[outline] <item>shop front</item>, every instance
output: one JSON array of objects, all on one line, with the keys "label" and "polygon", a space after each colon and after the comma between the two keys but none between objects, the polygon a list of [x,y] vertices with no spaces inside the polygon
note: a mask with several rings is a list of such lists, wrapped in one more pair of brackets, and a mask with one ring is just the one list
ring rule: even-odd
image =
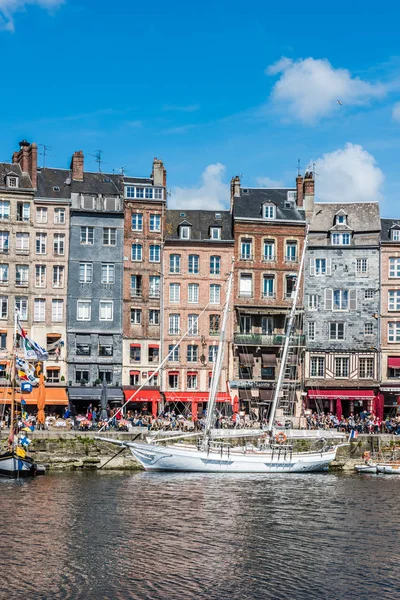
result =
[{"label": "shop front", "polygon": [[[68,406],[68,400],[66,388],[56,387],[46,387],[46,397],[45,412],[46,416],[53,416],[62,417],[66,406]],[[23,405],[28,414],[35,414],[37,411],[38,388],[36,387],[29,393],[16,393],[15,396],[17,406]],[[1,402],[6,405],[11,405],[11,388],[4,388],[3,397]]]},{"label": "shop front", "polygon": [[351,414],[358,414],[365,410],[383,419],[383,399],[381,394],[377,393],[373,390],[359,389],[320,389],[318,390],[308,390],[307,397],[307,408],[317,412],[321,412],[335,414],[339,420],[342,416],[347,417]]},{"label": "shop front", "polygon": [[250,388],[238,389],[239,399],[239,413],[242,418],[249,414],[251,419],[258,421],[258,420],[262,421],[268,419],[269,414],[274,394],[274,390],[270,388],[260,388]]},{"label": "shop front", "polygon": [[159,404],[161,401],[161,395],[159,390],[143,388],[138,391],[138,387],[131,387],[123,387],[124,403],[128,403],[126,407],[126,411],[133,411],[145,416],[150,415],[150,414],[155,418],[159,415]]},{"label": "shop front", "polygon": [[[78,414],[85,414],[90,404],[91,404],[97,408],[100,403],[102,391],[102,386],[86,387],[87,386],[68,387],[68,397],[72,412]],[[122,390],[118,388],[107,387],[107,400],[110,407],[115,408],[122,405],[124,396]]]},{"label": "shop front", "polygon": [[[209,394],[208,392],[188,392],[164,392],[165,404],[165,411],[172,410],[177,414],[181,414],[187,417],[191,417],[195,420],[204,416],[206,412]],[[230,394],[223,392],[218,392],[216,397],[217,405],[217,411],[223,416],[232,416],[232,400]]]}]

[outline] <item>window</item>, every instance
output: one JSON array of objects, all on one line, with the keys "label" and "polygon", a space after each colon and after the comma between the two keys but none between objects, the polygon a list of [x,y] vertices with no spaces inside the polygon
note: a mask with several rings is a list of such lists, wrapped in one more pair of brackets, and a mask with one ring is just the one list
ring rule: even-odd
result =
[{"label": "window", "polygon": [[171,283],[169,286],[169,301],[174,303],[176,302],[180,302],[180,284],[178,283]]},{"label": "window", "polygon": [[191,227],[189,226],[181,225],[179,228],[180,239],[190,239],[191,235]]},{"label": "window", "polygon": [[135,308],[131,308],[130,311],[130,320],[131,324],[141,324],[141,319],[142,313],[141,309]]},{"label": "window", "polygon": [[180,315],[178,314],[170,314],[169,317],[169,335],[176,335],[180,333]]},{"label": "window", "polygon": [[189,255],[188,266],[188,272],[191,274],[198,274],[199,272],[199,256],[197,255]]},{"label": "window", "polygon": [[63,320],[63,307],[64,301],[61,299],[53,299],[52,302],[52,322],[62,322]]},{"label": "window", "polygon": [[325,275],[326,273],[326,259],[317,259],[319,258],[315,259],[315,274],[318,275]]},{"label": "window", "polygon": [[286,243],[286,261],[291,262],[297,262],[297,242],[295,241],[290,241]]},{"label": "window", "polygon": [[61,256],[65,254],[65,235],[63,234],[55,233],[54,236],[53,251],[55,256]]},{"label": "window", "polygon": [[0,318],[4,319],[8,318],[8,296],[0,296]]},{"label": "window", "polygon": [[34,321],[37,322],[44,322],[45,320],[45,314],[46,300],[44,299],[35,299],[34,302]]},{"label": "window", "polygon": [[344,323],[338,322],[331,322],[329,325],[329,339],[332,340],[344,340]]},{"label": "window", "polygon": [[16,232],[16,251],[19,252],[25,253],[29,252],[29,233],[20,232]]},{"label": "window", "polygon": [[89,245],[93,245],[94,241],[94,228],[92,227],[82,226],[81,228],[80,239],[80,243],[83,244]]},{"label": "window", "polygon": [[19,177],[11,175],[8,175],[7,178],[7,187],[14,188],[18,188],[19,186]]},{"label": "window", "polygon": [[370,289],[368,289],[364,291],[364,298],[367,299],[373,299],[374,297],[374,290]]},{"label": "window", "polygon": [[188,302],[191,303],[198,303],[199,301],[199,284],[189,284],[188,287]]},{"label": "window", "polygon": [[188,327],[189,335],[198,335],[199,331],[198,324],[198,315],[196,314],[189,314],[188,317]]},{"label": "window", "polygon": [[98,374],[98,378],[101,382],[105,381],[107,385],[112,384],[113,378],[113,371],[104,367],[99,367]]},{"label": "window", "polygon": [[131,222],[131,227],[132,231],[142,231],[143,229],[143,214],[141,213],[132,213]]},{"label": "window", "polygon": [[168,349],[169,361],[174,362],[179,362],[179,346],[175,347],[176,346],[172,344],[168,346]]},{"label": "window", "polygon": [[93,267],[92,263],[80,263],[79,268],[79,282],[82,283],[91,283],[92,281],[92,277]]},{"label": "window", "polygon": [[154,373],[150,372],[148,374],[150,378],[148,382],[148,385],[151,386],[158,386],[158,373]]},{"label": "window", "polygon": [[181,267],[181,255],[179,254],[171,254],[169,258],[170,264],[169,272],[172,273],[180,273]]},{"label": "window", "polygon": [[130,296],[133,297],[141,297],[142,295],[142,276],[140,275],[131,275],[131,281]]},{"label": "window", "polygon": [[44,265],[36,265],[35,268],[35,287],[39,287],[42,288],[46,287],[46,266]]},{"label": "window", "polygon": [[221,286],[217,284],[211,284],[210,287],[210,303],[213,304],[220,304],[220,292]]},{"label": "window", "polygon": [[88,369],[84,367],[80,367],[76,366],[75,371],[75,383],[88,383],[90,378]]},{"label": "window", "polygon": [[325,373],[325,361],[324,357],[311,357],[310,366],[310,376],[313,377],[324,377]]},{"label": "window", "polygon": [[287,275],[285,278],[285,298],[293,298],[294,296],[295,289],[296,285],[296,275]]},{"label": "window", "polygon": [[210,274],[213,275],[219,275],[220,273],[220,267],[221,257],[219,256],[211,256],[210,259]]},{"label": "window", "polygon": [[10,202],[8,201],[0,200],[0,220],[9,220],[10,212]]},{"label": "window", "polygon": [[316,294],[312,294],[308,295],[308,309],[311,310],[317,310],[318,308],[318,295]]},{"label": "window", "polygon": [[100,336],[99,341],[99,356],[113,356],[113,337],[111,336]]},{"label": "window", "polygon": [[154,192],[154,199],[162,199],[163,197],[163,189],[161,188],[153,188]]},{"label": "window", "polygon": [[148,350],[148,362],[159,362],[159,346],[157,345],[149,345]]},{"label": "window", "polygon": [[208,349],[208,360],[210,363],[214,363],[216,360],[217,355],[218,351],[218,345],[210,345]]},{"label": "window", "polygon": [[130,347],[130,361],[133,362],[140,362],[141,358],[141,349],[140,344],[131,344]]},{"label": "window", "polygon": [[168,375],[168,385],[169,389],[173,389],[174,390],[178,389],[179,383],[179,377],[178,373],[172,372],[171,371]]},{"label": "window", "polygon": [[0,284],[7,284],[9,280],[9,265],[7,264],[2,263],[1,265],[0,263]]},{"label": "window", "polygon": [[210,335],[218,335],[220,332],[220,315],[216,314],[211,314],[209,317],[209,331]]},{"label": "window", "polygon": [[55,208],[54,211],[54,224],[65,224],[65,209],[63,208]]},{"label": "window", "polygon": [[37,233],[36,236],[36,254],[46,254],[47,248],[47,234],[45,233]]},{"label": "window", "polygon": [[356,274],[359,275],[367,275],[368,271],[368,259],[366,258],[361,258],[356,260]]},{"label": "window", "polygon": [[125,186],[125,197],[129,199],[129,198],[134,199],[143,199],[144,197],[147,199],[163,199],[163,188],[157,188],[137,186]]},{"label": "window", "polygon": [[48,209],[44,207],[37,207],[36,210],[36,222],[39,223],[47,223],[48,221]]},{"label": "window", "polygon": [[112,321],[113,319],[113,301],[107,301],[103,300],[105,301],[100,301],[99,308],[99,319],[102,321]]},{"label": "window", "polygon": [[373,335],[373,324],[371,323],[365,323],[364,328],[364,335]]},{"label": "window", "polygon": [[49,383],[60,383],[60,369],[58,368],[54,368],[48,367],[50,368],[46,368],[46,381]]},{"label": "window", "polygon": [[396,342],[396,343],[400,342],[400,322],[389,322],[388,325],[388,341],[391,342]]},{"label": "window", "polygon": [[370,379],[374,378],[374,359],[372,358],[360,358],[359,361],[359,377],[363,379]]},{"label": "window", "polygon": [[27,286],[28,284],[29,273],[29,269],[28,265],[16,265],[16,282],[15,282],[17,286]]},{"label": "window", "polygon": [[252,275],[250,274],[240,274],[239,279],[239,296],[242,297],[252,297],[253,293],[252,286]]},{"label": "window", "polygon": [[151,214],[150,217],[150,231],[153,232],[160,232],[161,230],[161,216],[158,214]]},{"label": "window", "polygon": [[160,313],[160,311],[156,309],[150,309],[149,312],[149,325],[159,325]]},{"label": "window", "polygon": [[9,232],[7,231],[0,231],[0,252],[4,253],[9,251]]},{"label": "window", "polygon": [[316,326],[315,322],[308,322],[307,327],[307,333],[308,341],[315,341],[315,329],[316,331],[315,324]]},{"label": "window", "polygon": [[347,220],[347,216],[343,214],[341,215],[336,215],[335,218],[335,223],[338,224],[345,224]]},{"label": "window", "polygon": [[273,298],[274,296],[274,276],[272,275],[264,275],[263,278],[263,298]]},{"label": "window", "polygon": [[263,251],[263,260],[268,262],[269,261],[274,261],[275,259],[275,244],[274,240],[264,240]]},{"label": "window", "polygon": [[243,239],[241,240],[240,253],[240,259],[243,260],[252,260],[252,240],[250,239]]},{"label": "window", "polygon": [[89,300],[78,300],[77,303],[77,320],[82,321],[90,321],[91,319],[91,301]]},{"label": "window", "polygon": [[155,245],[151,244],[149,250],[149,258],[150,262],[160,262],[160,245]]},{"label": "window", "polygon": [[210,230],[210,238],[216,240],[220,240],[221,238],[221,228],[219,227],[211,227]]},{"label": "window", "polygon": [[391,257],[390,259],[389,257],[389,277],[398,278],[400,278],[400,258]]},{"label": "window", "polygon": [[349,358],[347,357],[336,357],[335,360],[335,377],[340,378],[345,378],[349,376]]},{"label": "window", "polygon": [[198,385],[198,374],[196,373],[188,373],[187,376],[187,389],[197,389]]},{"label": "window", "polygon": [[24,222],[28,222],[30,218],[30,203],[22,202],[17,202],[17,221]]},{"label": "window", "polygon": [[134,261],[139,262],[137,261],[142,261],[142,248],[143,248],[141,244],[132,244],[131,249],[131,260]]},{"label": "window", "polygon": [[101,266],[101,283],[106,284],[114,284],[115,278],[115,265],[111,263],[103,263]]},{"label": "window", "polygon": [[160,296],[160,276],[150,276],[149,279],[149,297],[152,298],[159,298]]},{"label": "window", "polygon": [[275,217],[275,206],[270,204],[265,204],[264,207],[264,218],[267,219],[274,219]]},{"label": "window", "polygon": [[20,320],[27,320],[28,316],[28,298],[26,297],[15,297],[15,310],[19,312],[19,316]]},{"label": "window", "polygon": [[240,318],[239,325],[240,329],[240,333],[245,334],[250,334],[252,331],[252,320],[251,316],[243,315],[241,315]]},{"label": "window", "polygon": [[394,241],[400,241],[400,229],[392,229],[391,234],[391,239]]},{"label": "window", "polygon": [[346,290],[342,290],[338,289],[340,290],[333,290],[333,310],[347,310],[348,308],[348,291]]},{"label": "window", "polygon": [[190,362],[197,362],[198,360],[198,346],[196,345],[189,344],[187,347],[187,361]]},{"label": "window", "polygon": [[388,292],[388,309],[392,311],[395,310],[397,311],[400,310],[400,290],[396,290],[394,291],[392,290]]},{"label": "window", "polygon": [[112,228],[106,227],[107,228],[103,228],[103,245],[106,246],[115,246],[116,244],[116,228]]},{"label": "window", "polygon": [[351,234],[349,233],[331,233],[331,244],[334,245],[350,245],[351,243]]},{"label": "window", "polygon": [[138,371],[131,371],[130,374],[130,384],[131,386],[135,386],[139,385],[139,378],[140,372]]},{"label": "window", "polygon": [[267,335],[272,335],[274,331],[274,324],[273,317],[262,317],[261,325],[262,327],[262,334]]}]

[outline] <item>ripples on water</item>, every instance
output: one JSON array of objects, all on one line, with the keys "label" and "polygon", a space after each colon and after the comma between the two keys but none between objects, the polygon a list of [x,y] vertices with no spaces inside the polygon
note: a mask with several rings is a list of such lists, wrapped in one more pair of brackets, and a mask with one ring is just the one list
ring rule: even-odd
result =
[{"label": "ripples on water", "polygon": [[379,598],[393,599],[398,597],[400,528],[397,515],[400,477],[379,476],[294,475],[284,476],[139,473],[131,475],[101,473],[48,476],[20,482],[0,480],[1,516],[1,549],[0,598],[38,599],[197,600],[207,599],[226,600]]}]

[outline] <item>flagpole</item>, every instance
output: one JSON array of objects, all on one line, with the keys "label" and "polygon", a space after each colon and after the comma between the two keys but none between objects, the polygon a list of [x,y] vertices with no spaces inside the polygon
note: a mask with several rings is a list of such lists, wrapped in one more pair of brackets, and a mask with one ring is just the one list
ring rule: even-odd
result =
[{"label": "flagpole", "polygon": [[19,314],[17,309],[15,309],[14,329],[13,350],[12,354],[10,375],[11,377],[11,404],[10,427],[10,432],[9,441],[11,441],[12,448],[14,445],[14,431],[15,409],[15,389],[16,355],[16,343],[17,330],[18,316]]}]

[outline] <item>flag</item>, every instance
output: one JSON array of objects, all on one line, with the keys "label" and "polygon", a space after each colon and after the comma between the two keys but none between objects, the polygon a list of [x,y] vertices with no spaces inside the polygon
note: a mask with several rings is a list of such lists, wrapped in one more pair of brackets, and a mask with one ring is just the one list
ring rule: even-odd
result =
[{"label": "flag", "polygon": [[35,385],[39,382],[35,374],[33,366],[23,359],[17,357],[16,360],[17,374],[20,380],[32,384],[30,385]]},{"label": "flag", "polygon": [[27,336],[27,333],[23,329],[21,325],[18,316],[17,318],[17,328],[18,332],[21,337],[24,354],[25,358],[29,360],[35,360],[39,361],[48,360],[49,357],[48,352],[33,340]]},{"label": "flag", "polygon": [[32,387],[31,383],[27,381],[23,381],[22,383],[21,381],[21,392],[28,393],[29,393],[32,391]]},{"label": "flag", "polygon": [[24,449],[19,447],[16,448],[16,453],[18,457],[23,458],[27,457],[26,456],[26,453]]},{"label": "flag", "polygon": [[349,442],[351,440],[357,439],[358,435],[358,431],[357,431],[353,429],[354,430],[351,430],[349,438]]}]

